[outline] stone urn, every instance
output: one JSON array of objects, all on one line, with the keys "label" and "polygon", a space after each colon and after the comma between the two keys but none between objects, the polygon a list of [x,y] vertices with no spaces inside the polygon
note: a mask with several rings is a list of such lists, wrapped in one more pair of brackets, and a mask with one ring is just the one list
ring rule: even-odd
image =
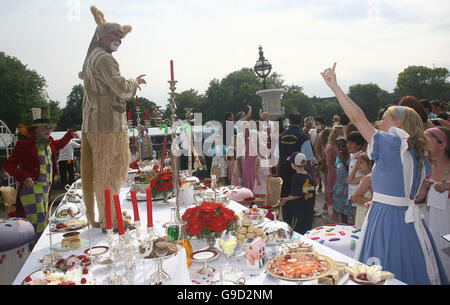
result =
[{"label": "stone urn", "polygon": [[262,98],[262,108],[261,112],[268,112],[270,117],[270,121],[274,121],[285,115],[284,114],[285,110],[281,105],[281,100],[282,94],[286,92],[284,89],[267,89],[261,90],[255,93]]}]

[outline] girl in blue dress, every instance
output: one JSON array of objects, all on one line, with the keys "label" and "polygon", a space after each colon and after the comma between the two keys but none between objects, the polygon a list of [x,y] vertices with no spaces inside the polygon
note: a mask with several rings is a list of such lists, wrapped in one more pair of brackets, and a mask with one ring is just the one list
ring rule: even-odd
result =
[{"label": "girl in blue dress", "polygon": [[340,217],[339,222],[348,223],[348,216],[353,215],[351,204],[348,204],[348,185],[347,181],[349,168],[349,157],[346,138],[340,135],[336,140],[336,142],[339,152],[335,163],[337,180],[333,188],[333,209]]},{"label": "girl in blue dress", "polygon": [[356,126],[368,143],[368,155],[375,163],[371,176],[373,192],[372,203],[365,219],[360,240],[356,250],[355,259],[368,265],[375,264],[381,264],[384,270],[394,273],[396,278],[408,284],[418,285],[425,284],[449,284],[446,276],[431,235],[422,219],[419,208],[415,205],[414,200],[425,177],[430,171],[429,163],[424,156],[427,141],[423,133],[422,123],[419,117],[413,109],[400,106],[391,106],[385,113],[379,125],[379,130],[375,129],[367,119],[364,113],[343,91],[337,84],[335,70],[336,62],[333,67],[327,69],[321,73],[326,83],[335,94],[338,101],[350,119]]}]

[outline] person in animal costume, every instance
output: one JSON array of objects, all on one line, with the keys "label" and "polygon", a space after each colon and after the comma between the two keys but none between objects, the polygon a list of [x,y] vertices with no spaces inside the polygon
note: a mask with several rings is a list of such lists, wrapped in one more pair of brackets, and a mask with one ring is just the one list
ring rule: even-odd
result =
[{"label": "person in animal costume", "polygon": [[55,140],[50,136],[55,126],[50,120],[50,111],[49,107],[42,107],[40,108],[32,108],[33,119],[33,123],[27,126],[21,124],[20,132],[28,138],[17,141],[14,151],[11,155],[5,162],[3,166],[5,170],[19,182],[19,187],[17,192],[15,217],[25,217],[33,226],[35,230],[35,238],[31,244],[32,248],[38,240],[47,225],[47,217],[50,189],[55,177],[58,173],[56,153],[67,145],[72,138],[80,136],[70,128],[60,140]]},{"label": "person in animal costume", "polygon": [[[89,222],[96,227],[106,228],[105,199],[104,189],[109,187],[111,195],[119,194],[121,185],[126,182],[130,157],[126,115],[126,101],[135,95],[140,85],[146,83],[142,75],[134,79],[126,79],[121,76],[118,63],[111,54],[119,48],[122,39],[133,29],[128,25],[122,26],[116,23],[106,22],[103,13],[94,6],[91,6],[91,11],[97,23],[97,27],[91,42],[83,66],[83,70],[78,75],[84,82],[84,94],[82,108],[82,137],[81,166],[83,199],[85,203]],[[113,227],[117,229],[115,210],[111,208]],[[94,193],[96,198],[99,221],[95,222],[95,208]],[[112,205],[114,201],[110,198]]]}]

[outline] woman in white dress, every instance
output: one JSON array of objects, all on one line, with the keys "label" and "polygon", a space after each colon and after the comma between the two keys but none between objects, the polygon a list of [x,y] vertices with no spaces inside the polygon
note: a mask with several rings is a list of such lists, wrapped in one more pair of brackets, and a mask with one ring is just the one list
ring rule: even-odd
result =
[{"label": "woman in white dress", "polygon": [[425,131],[425,134],[429,140],[429,146],[431,151],[432,163],[432,171],[423,184],[421,192],[417,201],[421,202],[426,198],[427,207],[429,215],[428,226],[434,240],[447,275],[447,278],[450,274],[450,243],[441,237],[450,233],[450,199],[449,195],[450,185],[450,149],[449,145],[450,139],[450,130],[442,127],[433,127]]}]

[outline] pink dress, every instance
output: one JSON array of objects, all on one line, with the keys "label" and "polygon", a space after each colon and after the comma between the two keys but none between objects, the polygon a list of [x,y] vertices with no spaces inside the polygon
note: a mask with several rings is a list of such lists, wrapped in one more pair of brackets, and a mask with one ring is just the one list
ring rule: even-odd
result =
[{"label": "pink dress", "polygon": [[245,140],[246,149],[245,152],[245,156],[242,160],[242,186],[249,189],[253,191],[254,189],[255,178],[254,169],[255,171],[255,166],[256,156],[249,156],[249,140]]},{"label": "pink dress", "polygon": [[[336,169],[334,167],[332,168],[328,167],[328,168],[325,185],[325,198],[327,205],[333,205],[333,188],[337,181]],[[324,151],[325,155],[328,151],[332,150],[332,163],[335,164],[335,161],[338,154],[338,150],[334,147],[327,145]]]},{"label": "pink dress", "polygon": [[266,194],[266,190],[265,186],[267,178],[269,177],[271,173],[270,174],[269,160],[267,159],[262,158],[258,156],[259,166],[257,170],[257,174],[260,181],[260,185],[257,184],[256,178],[255,176],[254,189],[253,191],[255,195],[264,195]]}]

